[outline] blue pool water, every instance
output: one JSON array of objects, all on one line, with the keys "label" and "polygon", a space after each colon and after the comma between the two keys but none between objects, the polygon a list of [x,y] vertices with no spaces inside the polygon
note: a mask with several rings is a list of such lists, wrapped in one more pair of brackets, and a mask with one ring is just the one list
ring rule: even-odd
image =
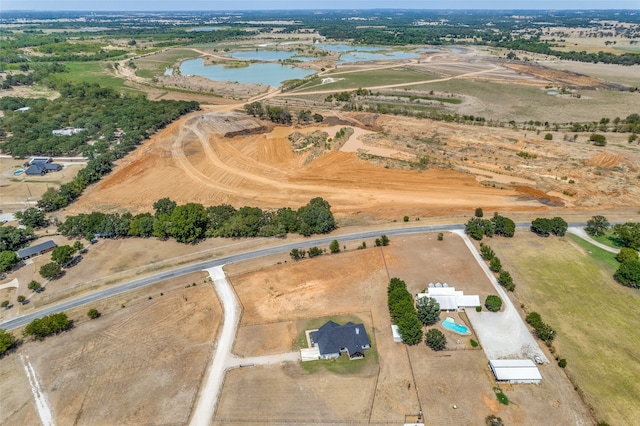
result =
[{"label": "blue pool water", "polygon": [[14,170],[13,175],[15,175],[16,176],[21,174],[22,172],[23,174],[24,169],[19,169],[15,171]]},{"label": "blue pool water", "polygon": [[442,322],[442,326],[446,329],[453,331],[459,334],[464,335],[470,334],[470,333],[467,327],[463,325],[455,323],[454,319],[450,317],[448,317],[443,321]]}]

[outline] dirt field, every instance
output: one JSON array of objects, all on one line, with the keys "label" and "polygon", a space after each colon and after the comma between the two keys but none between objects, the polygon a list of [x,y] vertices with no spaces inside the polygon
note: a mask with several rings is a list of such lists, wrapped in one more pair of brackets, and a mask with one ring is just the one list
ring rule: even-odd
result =
[{"label": "dirt field", "polygon": [[[225,270],[244,308],[234,353],[243,356],[287,352],[296,347],[296,338],[308,320],[329,315],[356,315],[366,321],[368,311],[374,325],[367,330],[376,342],[378,358],[378,373],[365,369],[353,374],[338,374],[323,370],[309,373],[300,366],[291,364],[240,369],[228,372],[215,419],[220,422],[277,424],[285,422],[296,424],[328,424],[334,421],[354,421],[377,424],[399,424],[406,415],[416,415],[421,406],[427,424],[481,424],[489,413],[499,415],[509,424],[539,424],[551,421],[555,424],[591,424],[590,415],[558,367],[548,365],[543,368],[544,383],[540,386],[523,385],[501,386],[513,403],[507,407],[498,403],[493,391],[495,384],[482,351],[469,345],[470,336],[462,337],[447,331],[448,351],[434,353],[423,344],[409,348],[393,342],[386,302],[386,287],[390,275],[406,280],[410,293],[421,291],[431,281],[445,281],[469,293],[489,294],[492,288],[459,238],[447,233],[443,241],[436,241],[435,234],[394,239],[389,247],[355,250],[247,272],[245,264],[229,265]],[[457,321],[465,321],[465,316],[454,314]],[[247,411],[248,406],[260,408]],[[351,404],[343,405],[346,398]]]},{"label": "dirt field", "polygon": [[10,425],[40,424],[21,358],[22,355],[31,363],[40,382],[40,386],[48,401],[55,424],[100,425],[125,424],[183,424],[187,422],[205,369],[211,354],[212,344],[221,323],[221,308],[211,285],[202,284],[186,288],[192,281],[201,283],[207,274],[197,273],[110,299],[94,305],[103,315],[95,320],[87,320],[85,307],[68,313],[76,322],[74,329],[41,342],[27,342],[0,361],[2,405],[0,412],[0,423]]}]

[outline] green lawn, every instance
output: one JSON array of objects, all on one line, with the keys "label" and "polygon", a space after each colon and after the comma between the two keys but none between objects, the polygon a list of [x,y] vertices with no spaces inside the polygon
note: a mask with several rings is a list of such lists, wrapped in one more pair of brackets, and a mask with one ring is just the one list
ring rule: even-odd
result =
[{"label": "green lawn", "polygon": [[342,73],[344,70],[340,68],[334,72],[323,76],[323,78],[329,77],[341,80],[328,84],[316,84],[303,87],[300,91],[323,90],[352,90],[363,87],[362,88],[404,83],[435,79],[434,74],[430,74],[403,67],[400,65],[396,68],[387,68],[379,70],[375,70],[358,72]]},{"label": "green lawn", "polygon": [[573,234],[569,234],[570,239],[579,245],[596,261],[602,266],[609,269],[611,273],[615,272],[620,264],[615,258],[615,254],[607,251],[599,247],[595,246],[583,239]]},{"label": "green lawn", "polygon": [[602,244],[615,248],[621,248],[625,246],[618,240],[618,239],[613,236],[613,231],[610,229],[606,231],[604,235],[597,237],[593,237],[592,235],[592,238]]},{"label": "green lawn", "polygon": [[104,87],[109,87],[119,91],[125,91],[132,92],[134,90],[124,85],[124,80],[116,77],[107,69],[108,65],[103,62],[72,62],[67,64],[70,72],[57,75],[61,78],[67,81],[76,82],[96,83]]},{"label": "green lawn", "polygon": [[604,265],[604,255],[596,255],[592,246],[586,247],[590,254],[572,244],[569,238],[541,238],[529,233],[523,233],[512,239],[494,239],[490,244],[502,261],[505,268],[511,272],[517,286],[515,294],[521,303],[525,304],[529,311],[536,311],[558,332],[554,344],[560,357],[568,360],[566,371],[590,404],[595,410],[597,418],[612,424],[632,424],[640,418],[640,365],[638,358],[640,343],[640,292],[621,286],[612,279],[614,268]]}]

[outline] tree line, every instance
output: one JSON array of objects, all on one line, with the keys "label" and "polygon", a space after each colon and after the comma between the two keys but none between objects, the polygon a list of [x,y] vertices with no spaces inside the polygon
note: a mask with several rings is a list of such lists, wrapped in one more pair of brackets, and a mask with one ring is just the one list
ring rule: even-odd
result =
[{"label": "tree line", "polygon": [[320,197],[313,199],[306,205],[294,210],[288,207],[272,210],[263,210],[259,208],[246,206],[237,209],[227,204],[208,207],[195,203],[179,205],[167,197],[154,202],[154,214],[144,213],[136,215],[115,213],[111,214],[98,212],[67,217],[65,221],[57,229],[63,235],[76,238],[83,237],[91,240],[97,237],[154,237],[166,239],[171,237],[182,243],[193,243],[204,238],[217,237],[237,238],[246,237],[267,237],[274,236],[283,237],[288,233],[298,233],[305,236],[328,233],[334,230],[337,226],[329,203]]}]

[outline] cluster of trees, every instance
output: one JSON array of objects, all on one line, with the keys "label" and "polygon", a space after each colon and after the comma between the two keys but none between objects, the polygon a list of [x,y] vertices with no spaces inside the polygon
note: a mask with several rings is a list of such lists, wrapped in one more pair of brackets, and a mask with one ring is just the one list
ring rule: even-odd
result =
[{"label": "cluster of trees", "polygon": [[155,237],[163,239],[171,237],[182,243],[192,243],[201,239],[211,237],[226,237],[230,238],[251,237],[284,236],[288,233],[298,233],[305,236],[328,233],[336,229],[336,223],[329,203],[320,197],[316,197],[297,210],[283,208],[273,211],[266,211],[256,207],[242,207],[238,209],[226,204],[204,208],[201,204],[191,203],[179,206],[168,198],[159,199],[153,206],[155,211],[153,215],[145,213],[134,216],[129,213],[121,214],[109,214],[97,212],[68,217],[58,228],[59,233],[68,237],[84,237],[90,240],[95,236],[106,237]]},{"label": "cluster of trees", "polygon": [[440,318],[440,313],[441,313],[439,304],[435,298],[427,297],[423,297],[417,300],[416,309],[418,318],[423,325],[426,326],[434,325]]},{"label": "cluster of trees", "polygon": [[28,242],[34,238],[32,227],[24,228],[20,228],[4,225],[0,225],[0,272],[4,272],[10,269],[20,261],[16,253],[16,251],[27,245]]},{"label": "cluster of trees", "polygon": [[437,351],[444,350],[446,347],[446,338],[444,334],[439,329],[433,328],[428,330],[425,336],[425,344],[431,348],[432,350]]},{"label": "cluster of trees", "polygon": [[601,215],[596,215],[587,221],[587,226],[586,224],[585,230],[590,236],[594,237],[598,237],[604,235],[609,228],[610,224],[606,217]]},{"label": "cluster of trees", "polygon": [[557,236],[564,236],[568,228],[568,224],[563,218],[559,217],[550,218],[538,218],[532,221],[530,230],[540,236],[548,237],[551,233]]},{"label": "cluster of trees", "polygon": [[551,345],[552,340],[555,338],[555,333],[553,329],[547,324],[543,322],[540,315],[536,312],[532,312],[527,315],[525,319],[527,323],[531,325],[534,329],[536,336],[542,340],[548,345]]},{"label": "cluster of trees", "polygon": [[636,250],[640,250],[640,223],[635,222],[626,222],[628,223],[614,225],[612,229],[613,231],[613,237],[617,239],[624,247],[632,248]]},{"label": "cluster of trees", "polygon": [[495,235],[507,237],[513,237],[515,233],[515,223],[509,218],[502,216],[495,212],[494,215],[491,219],[482,219],[483,214],[481,209],[476,209],[476,213],[475,217],[470,218],[465,227],[465,233],[469,235],[476,240],[481,240],[485,236],[492,237]]},{"label": "cluster of trees", "polygon": [[17,340],[13,334],[3,329],[0,329],[0,358],[8,351],[15,346]]},{"label": "cluster of trees", "polygon": [[73,321],[68,319],[67,314],[65,312],[53,314],[34,320],[25,327],[23,334],[26,337],[32,336],[35,340],[42,340],[46,337],[54,334],[58,334],[73,327]]},{"label": "cluster of trees", "polygon": [[408,291],[405,282],[398,278],[391,278],[388,288],[388,306],[392,322],[398,326],[398,330],[404,342],[409,345],[415,345],[421,342],[423,336],[422,325],[418,317],[414,304],[413,297]]},{"label": "cluster of trees", "polygon": [[[259,101],[244,104],[244,109],[247,114],[262,119],[268,119],[274,123],[283,124],[292,124],[292,115],[288,108],[284,107],[266,105]],[[325,119],[320,113],[313,113],[309,110],[302,110],[298,112],[297,117],[299,123],[309,123],[312,119],[316,122],[321,122]]]},{"label": "cluster of trees", "polygon": [[489,263],[489,267],[491,271],[498,274],[497,280],[500,285],[511,291],[515,291],[515,285],[512,278],[511,274],[507,271],[503,270],[500,259],[496,256],[494,251],[487,245],[483,243],[480,243],[480,253],[482,258]]}]

